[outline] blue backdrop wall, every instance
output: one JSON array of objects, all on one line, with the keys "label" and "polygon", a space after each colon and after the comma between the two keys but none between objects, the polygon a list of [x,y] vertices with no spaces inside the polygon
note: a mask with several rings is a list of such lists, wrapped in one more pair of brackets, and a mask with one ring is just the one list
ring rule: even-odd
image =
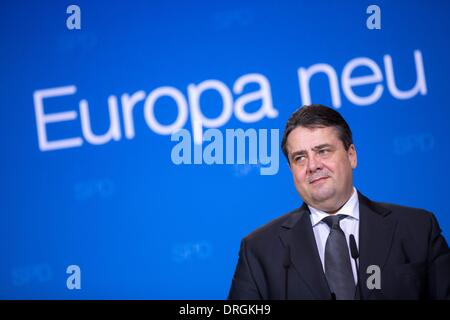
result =
[{"label": "blue backdrop wall", "polygon": [[[450,1],[247,1],[2,1],[0,8],[0,149],[0,298],[225,299],[236,263],[240,239],[257,227],[302,204],[292,182],[289,169],[279,149],[282,130],[290,113],[300,106],[313,101],[339,109],[352,128],[359,161],[355,174],[355,187],[372,199],[425,208],[435,213],[447,239],[450,235],[450,216],[447,211],[449,146]],[[206,164],[178,164],[173,153],[179,142],[170,135],[183,127],[191,138],[192,154],[206,132],[225,135],[226,129],[267,130],[276,141],[269,141],[273,166],[270,174],[262,174],[263,162],[252,163]],[[76,264],[81,269],[81,290],[67,289],[67,268]],[[381,29],[369,29],[367,8],[374,3],[380,8]],[[78,5],[80,21],[74,11],[66,10],[71,5]],[[79,21],[81,29],[69,29]]]}]

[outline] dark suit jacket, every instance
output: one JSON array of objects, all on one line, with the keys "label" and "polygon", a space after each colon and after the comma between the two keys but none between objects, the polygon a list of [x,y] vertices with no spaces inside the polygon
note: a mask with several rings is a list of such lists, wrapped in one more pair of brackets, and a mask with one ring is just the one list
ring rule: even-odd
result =
[{"label": "dark suit jacket", "polygon": [[[362,299],[450,299],[450,251],[433,214],[424,210],[390,204],[373,202],[358,192],[360,214],[359,237],[359,264],[362,292]],[[330,299],[331,295],[319,256],[312,228],[309,207],[304,203],[300,208],[278,218],[253,232],[242,240],[238,261],[228,298],[233,299],[285,299],[285,271],[283,263],[288,245],[291,252],[290,257],[291,265],[288,270],[288,299]],[[366,284],[372,273],[365,273],[369,265],[378,265],[381,271],[381,289],[369,289]]]}]

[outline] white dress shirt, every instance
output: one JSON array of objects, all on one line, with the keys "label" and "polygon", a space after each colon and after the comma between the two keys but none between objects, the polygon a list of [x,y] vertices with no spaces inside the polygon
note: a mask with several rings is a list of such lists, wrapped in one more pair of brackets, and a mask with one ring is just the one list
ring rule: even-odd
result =
[{"label": "white dress shirt", "polygon": [[[350,234],[354,235],[358,249],[359,251],[359,204],[358,195],[355,187],[353,187],[353,192],[350,198],[336,214],[341,214],[349,216],[340,221],[340,226],[346,236],[347,244],[349,244],[349,238]],[[310,217],[316,242],[323,269],[325,270],[324,258],[325,252],[325,244],[330,232],[330,229],[326,223],[322,220],[330,214],[314,208],[308,205],[311,213]],[[357,283],[357,270],[354,261],[351,257],[350,247],[348,245],[355,284]]]}]

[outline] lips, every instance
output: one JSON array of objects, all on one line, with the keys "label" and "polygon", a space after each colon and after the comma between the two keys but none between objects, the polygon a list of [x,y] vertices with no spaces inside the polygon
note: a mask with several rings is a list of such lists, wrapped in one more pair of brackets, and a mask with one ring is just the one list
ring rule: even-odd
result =
[{"label": "lips", "polygon": [[329,177],[321,177],[317,179],[312,181],[311,184],[314,184],[320,181],[327,179]]}]

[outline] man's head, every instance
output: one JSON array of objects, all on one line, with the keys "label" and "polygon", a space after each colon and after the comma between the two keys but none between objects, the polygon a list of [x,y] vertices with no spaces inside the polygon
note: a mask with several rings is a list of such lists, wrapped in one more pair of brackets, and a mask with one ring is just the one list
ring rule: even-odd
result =
[{"label": "man's head", "polygon": [[348,200],[352,193],[353,187],[353,180],[352,171],[357,165],[357,157],[350,128],[341,115],[333,109],[320,105],[309,105],[299,109],[292,114],[286,125],[283,137],[282,148],[290,166],[296,188],[303,200],[309,205],[325,212],[334,213]]}]

